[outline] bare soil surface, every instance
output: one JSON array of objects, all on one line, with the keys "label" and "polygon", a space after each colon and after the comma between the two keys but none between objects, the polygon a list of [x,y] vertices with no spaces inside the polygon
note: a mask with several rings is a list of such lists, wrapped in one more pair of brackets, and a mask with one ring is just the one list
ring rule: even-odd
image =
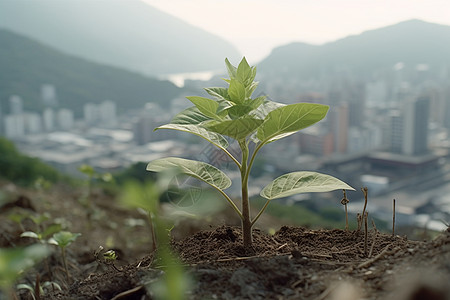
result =
[{"label": "bare soil surface", "polygon": [[[171,248],[179,257],[192,283],[185,294],[186,299],[416,299],[450,299],[450,229],[430,241],[412,241],[402,237],[378,232],[374,229],[369,229],[366,240],[364,231],[326,230],[312,230],[307,228],[283,226],[272,236],[257,228],[253,230],[254,244],[251,249],[243,249],[240,227],[220,225],[204,230],[196,230],[192,227],[186,237],[171,241]],[[61,284],[62,290],[48,290],[42,299],[155,299],[155,293],[147,284],[162,279],[165,269],[149,250],[151,244],[147,230],[144,226],[130,225],[130,220],[139,220],[143,217],[110,204],[110,195],[96,194],[96,210],[89,216],[78,200],[78,196],[65,190],[55,191],[44,200],[36,195],[23,192],[7,205],[0,208],[0,247],[11,247],[32,244],[33,240],[19,237],[22,231],[36,229],[30,221],[25,220],[21,228],[7,217],[13,212],[28,212],[32,214],[45,211],[51,214],[52,220],[63,217],[72,232],[81,232],[82,236],[68,249],[70,276],[69,282],[65,279],[60,253],[56,251],[44,262],[26,274],[20,282],[34,284],[38,275],[41,282],[52,281]],[[93,254],[99,245],[112,245],[120,257],[113,266],[97,261]],[[21,290],[17,294],[20,299],[32,299],[27,291]],[[66,201],[55,201],[64,195]]]}]

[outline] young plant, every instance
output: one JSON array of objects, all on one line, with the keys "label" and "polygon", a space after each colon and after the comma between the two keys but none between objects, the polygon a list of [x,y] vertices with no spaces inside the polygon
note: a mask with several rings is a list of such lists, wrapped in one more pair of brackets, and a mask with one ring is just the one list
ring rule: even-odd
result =
[{"label": "young plant", "polygon": [[[177,257],[172,252],[170,246],[170,232],[173,228],[158,214],[159,198],[163,190],[160,186],[167,186],[169,177],[173,175],[170,173],[160,177],[156,183],[141,183],[134,181],[129,182],[125,185],[123,194],[120,199],[121,203],[128,207],[137,208],[145,211],[149,219],[150,230],[152,235],[153,245],[157,258],[154,262],[159,263],[159,265],[164,271],[164,275],[158,280],[147,284],[146,287],[154,299],[185,299],[185,292],[190,285],[190,281]],[[105,261],[105,256],[102,257]]]},{"label": "young plant", "polygon": [[65,251],[66,247],[73,243],[81,234],[79,233],[73,233],[66,231],[60,231],[62,232],[55,233],[51,242],[51,243],[56,245],[60,247],[62,256],[63,263],[66,275],[67,282],[69,283],[69,274],[67,266],[66,253]]},{"label": "young plant", "polygon": [[[15,295],[13,289],[14,283],[24,272],[49,255],[50,252],[47,246],[40,244],[36,244],[23,248],[0,248],[0,291],[3,291],[4,295],[13,298]],[[1,299],[1,292],[0,297]]]},{"label": "young plant", "polygon": [[[355,190],[347,184],[331,176],[314,172],[295,172],[286,174],[279,177],[262,189],[260,195],[267,199],[266,203],[256,216],[251,219],[248,191],[248,182],[251,170],[256,156],[263,146],[295,133],[323,119],[326,115],[329,107],[325,105],[309,103],[299,103],[287,105],[272,101],[263,96],[252,98],[252,94],[258,85],[254,80],[256,75],[256,67],[250,67],[244,57],[236,69],[226,58],[226,65],[230,78],[224,80],[229,84],[228,88],[223,87],[205,88],[206,92],[215,99],[196,96],[186,97],[195,105],[176,115],[169,124],[163,125],[155,129],[171,129],[191,133],[201,137],[220,149],[234,162],[239,169],[241,177],[241,210],[237,207],[230,197],[223,191],[232,185],[230,178],[223,172],[217,168],[204,162],[172,157],[154,160],[148,164],[147,170],[158,172],[174,168],[181,172],[204,181],[220,192],[234,209],[241,219],[242,225],[244,246],[249,248],[252,244],[252,227],[264,211],[271,200],[305,192],[324,192],[338,189]],[[227,150],[229,144],[226,136],[238,142],[241,154],[240,160]]]},{"label": "young plant", "polygon": [[152,252],[157,249],[157,245],[155,225],[155,216],[157,212],[159,204],[159,190],[156,184],[150,183],[142,184],[136,181],[131,181],[126,183],[123,189],[123,192],[120,199],[121,203],[128,207],[137,208],[144,211],[148,219],[148,223],[150,231],[152,242]]},{"label": "young plant", "polygon": [[100,180],[104,182],[110,182],[114,179],[110,173],[106,173],[102,174],[95,171],[93,167],[89,165],[85,164],[82,164],[78,169],[80,172],[87,176],[87,194],[83,200],[83,204],[87,206],[89,208],[91,207],[91,203],[92,191],[94,180]]},{"label": "young plant", "polygon": [[41,296],[45,295],[45,289],[49,289],[50,288],[53,290],[58,289],[56,290],[62,291],[61,287],[58,283],[54,282],[47,281],[41,284],[40,284],[38,280],[37,279],[35,286],[33,286],[30,284],[26,284],[22,283],[17,285],[16,288],[18,290],[23,289],[27,290],[29,294],[33,300],[40,299],[41,299]]}]

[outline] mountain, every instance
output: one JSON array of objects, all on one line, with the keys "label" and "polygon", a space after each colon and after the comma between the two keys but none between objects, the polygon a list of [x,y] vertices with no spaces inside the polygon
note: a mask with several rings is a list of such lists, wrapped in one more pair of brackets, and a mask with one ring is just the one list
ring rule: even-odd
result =
[{"label": "mountain", "polygon": [[281,75],[292,76],[303,79],[310,78],[318,78],[344,71],[353,73],[358,76],[371,76],[375,70],[392,69],[396,63],[401,62],[406,66],[414,67],[418,64],[428,64],[431,70],[439,71],[444,66],[450,67],[450,26],[440,25],[417,20],[410,20],[394,25],[365,32],[359,35],[347,37],[333,42],[318,46],[301,43],[294,43],[276,48],[268,57],[258,64],[258,70],[263,76],[276,77]]},{"label": "mountain", "polygon": [[0,99],[3,104],[12,95],[18,95],[23,98],[27,109],[37,110],[42,108],[42,102],[40,98],[40,89],[43,84],[51,84],[55,86],[60,105],[73,110],[79,116],[82,112],[83,104],[89,102],[101,102],[105,100],[111,100],[117,103],[118,109],[140,108],[147,102],[157,102],[164,106],[172,99],[180,94],[181,90],[170,82],[149,78],[142,75],[112,67],[90,62],[86,60],[64,54],[47,46],[41,44],[33,40],[6,30],[0,30],[0,64],[1,68],[0,77]]},{"label": "mountain", "polygon": [[28,36],[64,52],[97,62],[119,67],[149,75],[154,75],[222,69],[225,56],[236,61],[240,56],[236,48],[224,40],[216,36],[160,11],[139,0],[0,0],[0,27]]}]

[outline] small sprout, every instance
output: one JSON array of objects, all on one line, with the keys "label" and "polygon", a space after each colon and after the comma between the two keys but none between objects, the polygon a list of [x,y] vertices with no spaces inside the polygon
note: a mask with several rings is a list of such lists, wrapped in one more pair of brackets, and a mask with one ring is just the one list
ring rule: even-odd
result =
[{"label": "small sprout", "polygon": [[33,300],[40,299],[40,295],[43,295],[44,293],[44,291],[42,287],[39,287],[38,292],[39,290],[39,295],[36,295],[35,288],[32,286],[28,284],[18,284],[16,287],[17,290],[24,289],[26,289]]},{"label": "small sprout", "polygon": [[101,175],[101,179],[105,182],[111,182],[113,181],[113,177],[111,173],[106,173]]},{"label": "small sprout", "polygon": [[49,243],[55,244],[61,248],[61,251],[64,268],[65,269],[67,282],[69,282],[69,274],[67,266],[66,255],[65,249],[68,246],[76,240],[81,234],[79,233],[73,233],[66,231],[63,231],[53,234],[53,238],[49,240]]},{"label": "small sprout", "polygon": [[93,177],[95,173],[95,172],[92,166],[86,164],[82,164],[78,169],[80,172],[88,176],[89,178],[89,179]]},{"label": "small sprout", "polygon": [[114,250],[109,250],[103,253],[100,259],[100,254],[103,252],[104,248],[103,246],[99,246],[99,248],[95,251],[94,256],[96,260],[99,264],[104,264],[110,266],[111,266],[117,271],[122,272],[115,266],[114,262],[119,258]]},{"label": "small sprout", "polygon": [[49,214],[47,213],[43,213],[45,214],[40,214],[35,216],[31,215],[29,217],[37,226],[41,226],[42,223],[49,220],[51,218]]},{"label": "small sprout", "polygon": [[45,258],[50,252],[48,248],[44,245],[39,244],[35,244],[24,248],[18,248],[8,249],[0,248],[0,289],[4,291],[6,295],[9,294],[13,287],[14,282],[19,278],[21,274],[38,262]]},{"label": "small sprout", "polygon": [[120,199],[122,204],[128,207],[136,208],[137,210],[148,218],[148,224],[150,231],[152,242],[152,252],[157,249],[155,222],[154,218],[157,213],[159,204],[159,198],[160,194],[158,186],[156,184],[150,183],[142,184],[138,182],[134,181],[130,181],[125,184],[124,190]]},{"label": "small sprout", "polygon": [[34,183],[34,187],[38,190],[47,190],[51,187],[52,183],[41,176],[37,178]]},{"label": "small sprout", "polygon": [[43,231],[41,232],[26,231],[21,234],[20,237],[24,237],[36,239],[40,242],[43,243],[54,243],[50,238],[47,242],[47,240],[44,240],[51,235],[61,230],[61,225],[59,224],[53,224],[49,226]]},{"label": "small sprout", "polygon": [[108,261],[115,261],[117,259],[117,255],[115,251],[113,250],[109,250],[107,251],[103,254],[103,258]]},{"label": "small sprout", "polygon": [[82,173],[87,176],[86,184],[87,186],[87,191],[85,195],[80,199],[80,201],[83,205],[87,207],[88,211],[88,216],[89,220],[91,219],[93,212],[91,206],[92,189],[94,180],[101,180],[105,182],[111,182],[115,179],[113,177],[110,173],[106,173],[102,174],[96,171],[95,170],[92,166],[85,164],[82,165],[77,169]]},{"label": "small sprout", "polygon": [[81,233],[73,233],[66,231],[62,231],[57,233],[56,233],[53,235],[53,239],[59,247],[64,248],[68,246],[72,243],[80,236],[81,236]]},{"label": "small sprout", "polygon": [[23,221],[24,220],[29,217],[29,214],[27,213],[13,213],[9,215],[8,214],[8,219],[9,219],[14,222],[17,223],[22,231],[26,231],[25,230],[22,223]]},{"label": "small sprout", "polygon": [[40,240],[43,238],[38,234],[34,232],[30,231],[26,231],[24,232],[19,236],[21,237],[25,237],[32,238]]}]

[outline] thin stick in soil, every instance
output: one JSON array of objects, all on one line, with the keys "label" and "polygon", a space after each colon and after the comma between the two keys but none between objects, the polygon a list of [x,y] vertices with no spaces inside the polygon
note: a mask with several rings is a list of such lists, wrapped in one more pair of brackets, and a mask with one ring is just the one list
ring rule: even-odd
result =
[{"label": "thin stick in soil", "polygon": [[393,199],[393,215],[392,230],[392,235],[394,238],[395,234],[395,213],[396,201],[397,200]]},{"label": "thin stick in soil", "polygon": [[368,212],[365,212],[364,219],[364,226],[365,230],[364,239],[364,254],[367,258],[368,254],[367,252],[368,244]]},{"label": "thin stick in soil", "polygon": [[372,218],[372,224],[374,231],[374,236],[373,240],[369,253],[368,257],[370,258],[372,256],[374,247],[375,244],[378,236],[378,231],[375,224],[374,220]]},{"label": "thin stick in soil", "polygon": [[366,187],[362,188],[361,189],[364,195],[365,201],[363,209],[362,216],[364,217],[367,205],[368,199],[368,188]]},{"label": "thin stick in soil", "polygon": [[345,212],[346,220],[345,231],[348,231],[349,227],[348,220],[348,214],[347,205],[349,202],[349,201],[346,196],[346,192],[344,188],[343,193],[343,199],[341,200],[341,204],[345,206]]}]

